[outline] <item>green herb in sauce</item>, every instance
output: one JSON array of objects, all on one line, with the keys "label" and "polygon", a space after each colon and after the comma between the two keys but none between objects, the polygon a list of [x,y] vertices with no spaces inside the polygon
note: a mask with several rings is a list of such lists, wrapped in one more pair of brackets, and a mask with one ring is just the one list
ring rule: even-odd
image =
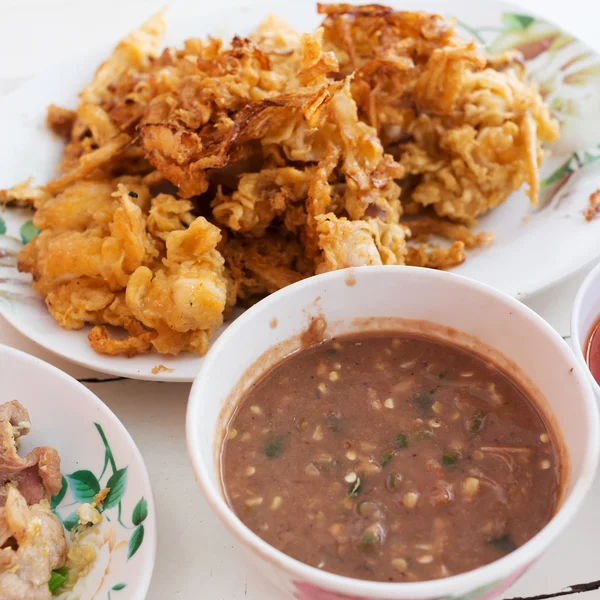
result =
[{"label": "green herb in sauce", "polygon": [[274,459],[279,458],[282,454],[284,450],[285,441],[286,441],[285,437],[280,435],[273,435],[270,439],[265,446],[265,453],[266,457],[270,459]]},{"label": "green herb in sauce", "polygon": [[486,418],[483,412],[479,411],[474,413],[472,417],[468,420],[467,425],[467,433],[471,436],[475,436],[483,430],[485,426],[485,422]]},{"label": "green herb in sauce", "polygon": [[412,401],[413,406],[418,414],[425,417],[431,416],[432,412],[432,406],[434,401],[432,396],[434,389],[429,392],[421,391],[417,393],[413,396]]},{"label": "green herb in sauce", "polygon": [[327,348],[329,349],[325,350],[325,356],[330,357],[336,356],[338,354],[338,350],[334,348]]},{"label": "green herb in sauce", "polygon": [[386,488],[390,490],[394,489],[397,485],[400,480],[401,482],[401,477],[396,473],[392,473],[386,477]]},{"label": "green herb in sauce", "polygon": [[361,536],[359,543],[360,547],[368,547],[376,544],[380,541],[379,540],[376,536],[371,533],[366,533]]},{"label": "green herb in sauce", "polygon": [[498,550],[503,553],[507,554],[517,549],[517,546],[510,534],[506,534],[499,538],[493,539],[488,541],[489,544],[493,546]]},{"label": "green herb in sauce", "polygon": [[397,434],[395,438],[395,443],[396,447],[401,449],[403,448],[407,448],[408,446],[408,436],[405,434]]},{"label": "green herb in sauce", "polygon": [[442,462],[444,466],[449,467],[455,466],[458,462],[459,456],[457,453],[444,453],[442,456]]},{"label": "green herb in sauce", "polygon": [[389,450],[385,452],[384,452],[381,457],[381,463],[382,467],[384,467],[390,463],[396,454],[397,453],[393,450]]}]

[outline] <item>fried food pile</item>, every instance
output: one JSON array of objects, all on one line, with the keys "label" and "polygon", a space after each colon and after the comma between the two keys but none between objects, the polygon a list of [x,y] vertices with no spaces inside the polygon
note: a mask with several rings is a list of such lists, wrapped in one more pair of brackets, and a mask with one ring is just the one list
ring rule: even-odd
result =
[{"label": "fried food pile", "polygon": [[[300,34],[271,16],[248,38],[235,37],[228,45],[215,38],[186,40],[181,48],[159,49],[166,24],[158,14],[121,42],[80,95],[76,111],[50,106],[47,125],[67,141],[58,177],[39,188],[28,182],[0,193],[0,201],[35,207],[34,223],[42,232],[20,252],[19,270],[33,274],[33,285],[58,323],[69,330],[94,325],[89,340],[97,352],[130,356],[155,349],[161,353],[206,352],[210,338],[236,304],[246,304],[307,276],[351,266],[408,264],[444,269],[465,261],[465,249],[491,243],[491,235],[473,233],[468,227],[526,183],[531,203],[537,204],[540,167],[547,145],[557,138],[558,128],[536,87],[527,82],[521,57],[515,52],[491,58],[473,43],[458,38],[451,23],[432,13],[396,12],[384,6],[317,5],[325,20],[315,34]],[[449,248],[428,243],[431,234],[449,239]],[[105,325],[123,328],[128,336],[112,336]]]}]

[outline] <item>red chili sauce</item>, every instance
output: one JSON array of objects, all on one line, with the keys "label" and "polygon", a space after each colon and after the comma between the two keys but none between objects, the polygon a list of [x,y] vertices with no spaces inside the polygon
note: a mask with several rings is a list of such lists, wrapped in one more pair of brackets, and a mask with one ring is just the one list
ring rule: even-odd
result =
[{"label": "red chili sauce", "polygon": [[600,383],[600,318],[594,325],[590,332],[586,345],[585,356],[586,354],[586,360],[590,370],[596,382]]}]

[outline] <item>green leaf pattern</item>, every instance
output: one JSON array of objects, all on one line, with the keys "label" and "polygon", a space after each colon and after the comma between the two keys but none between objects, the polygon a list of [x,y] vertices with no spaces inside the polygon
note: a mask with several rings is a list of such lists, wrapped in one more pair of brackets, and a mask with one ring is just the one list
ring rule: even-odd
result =
[{"label": "green leaf pattern", "polygon": [[600,143],[595,148],[581,152],[575,152],[562,164],[552,173],[541,181],[541,188],[548,188],[560,182],[561,186],[565,184],[573,174],[595,162],[600,160]]},{"label": "green leaf pattern", "polygon": [[67,481],[63,475],[62,480],[62,485],[61,489],[57,495],[52,497],[50,503],[53,511],[58,507],[64,498],[68,489],[68,485]]},{"label": "green leaf pattern", "polygon": [[28,220],[21,226],[20,231],[21,239],[24,245],[26,244],[39,234],[40,230],[34,226],[32,220]]},{"label": "green leaf pattern", "polygon": [[525,15],[513,13],[504,13],[502,16],[502,22],[505,27],[507,31],[522,30],[527,29],[535,20],[534,18],[528,15]]},{"label": "green leaf pattern", "polygon": [[64,520],[63,518],[63,525],[69,532],[78,524],[79,520],[79,516],[78,516],[76,511],[72,511]]},{"label": "green leaf pattern", "polygon": [[144,535],[144,525],[139,525],[135,530],[129,541],[128,552],[128,560],[133,557],[141,545],[143,541]]},{"label": "green leaf pattern", "polygon": [[94,474],[88,470],[80,470],[66,476],[69,480],[74,498],[81,503],[89,503],[93,501],[96,494],[98,494],[100,490],[100,485]]},{"label": "green leaf pattern", "polygon": [[23,246],[20,230],[19,226],[15,227],[14,221],[9,217],[13,216],[9,214],[5,216],[0,215],[0,268],[3,272],[0,278],[0,301],[9,303],[16,302],[26,302],[34,296],[30,286],[26,279],[18,277],[7,271],[11,269],[17,270],[19,253]]},{"label": "green leaf pattern", "polygon": [[132,521],[134,525],[138,525],[142,523],[146,519],[148,512],[147,501],[142,497],[136,506],[133,511],[132,517]]},{"label": "green leaf pattern", "polygon": [[[103,468],[97,477],[92,471],[86,469],[78,470],[63,477],[61,491],[50,499],[52,510],[58,515],[67,531],[71,531],[79,522],[77,512],[77,505],[64,519],[57,513],[65,499],[69,490],[75,502],[64,506],[70,506],[74,504],[89,503],[93,501],[96,494],[107,487],[109,491],[98,510],[103,513],[116,508],[116,519],[105,515],[107,521],[118,522],[123,529],[133,530],[128,541],[127,560],[132,559],[142,545],[144,539],[145,531],[143,523],[148,517],[148,501],[143,497],[139,499],[132,512],[130,526],[123,522],[123,509],[122,502],[127,489],[128,475],[128,465],[119,468],[113,454],[108,440],[100,424],[94,423],[96,429],[104,445]],[[126,587],[126,582],[114,583],[107,596],[110,600],[110,593],[118,592]],[[58,582],[57,576],[54,583]]]},{"label": "green leaf pattern", "polygon": [[106,510],[111,508],[119,504],[126,490],[127,476],[127,469],[126,467],[113,473],[105,486],[110,490],[103,504],[103,508]]}]

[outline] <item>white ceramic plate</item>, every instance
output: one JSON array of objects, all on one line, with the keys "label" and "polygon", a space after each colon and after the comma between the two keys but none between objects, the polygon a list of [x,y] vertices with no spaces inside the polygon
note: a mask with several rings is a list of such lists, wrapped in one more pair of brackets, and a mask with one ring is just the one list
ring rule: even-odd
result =
[{"label": "white ceramic plate", "polygon": [[148,474],[141,455],[130,435],[114,414],[86,387],[56,368],[34,357],[0,344],[0,403],[16,399],[28,409],[32,425],[31,432],[23,438],[21,452],[25,454],[37,446],[53,446],[60,454],[63,487],[60,493],[51,499],[51,506],[68,531],[76,522],[75,512],[81,502],[89,502],[99,490],[108,487],[116,492],[94,537],[97,557],[92,569],[85,578],[81,579],[71,593],[58,596],[63,600],[144,600],[150,583],[156,552],[156,531],[155,508]]},{"label": "white ceramic plate", "polygon": [[[589,224],[581,215],[591,193],[600,186],[600,57],[570,35],[509,5],[475,0],[455,0],[451,3],[435,0],[395,0],[388,3],[406,10],[429,10],[457,18],[459,30],[465,37],[474,37],[495,52],[516,48],[525,52],[530,78],[538,83],[562,126],[561,138],[554,147],[554,156],[544,164],[543,177],[551,182],[543,191],[543,207],[533,211],[522,191],[514,194],[500,207],[481,220],[478,229],[495,233],[496,241],[492,247],[471,252],[469,259],[454,271],[488,284],[516,297],[523,298],[559,281],[600,256],[600,219]],[[37,299],[14,268],[14,256],[21,244],[21,229],[32,216],[27,211],[9,210],[2,215],[6,223],[7,235],[0,239],[0,267],[0,310],[12,325],[34,341],[70,360],[102,372],[136,378],[169,381],[191,381],[199,369],[201,358],[185,354],[172,358],[151,354],[130,359],[97,355],[87,344],[87,330],[76,332],[64,331],[52,320],[41,301]],[[10,186],[35,174],[37,181],[43,182],[52,176],[61,152],[61,145],[44,127],[45,109],[51,103],[75,107],[77,92],[90,80],[96,67],[110,52],[112,43],[75,59],[71,62],[46,71],[0,101],[0,122],[5,142],[0,148],[0,188]],[[212,34],[229,39],[234,33],[247,34],[268,14],[277,14],[300,30],[313,30],[321,20],[312,2],[283,3],[270,0],[264,3],[240,4],[238,9],[214,14],[217,9],[182,2],[171,15],[166,44],[180,44],[186,37]],[[160,364],[174,370],[152,374],[152,369]]]}]

